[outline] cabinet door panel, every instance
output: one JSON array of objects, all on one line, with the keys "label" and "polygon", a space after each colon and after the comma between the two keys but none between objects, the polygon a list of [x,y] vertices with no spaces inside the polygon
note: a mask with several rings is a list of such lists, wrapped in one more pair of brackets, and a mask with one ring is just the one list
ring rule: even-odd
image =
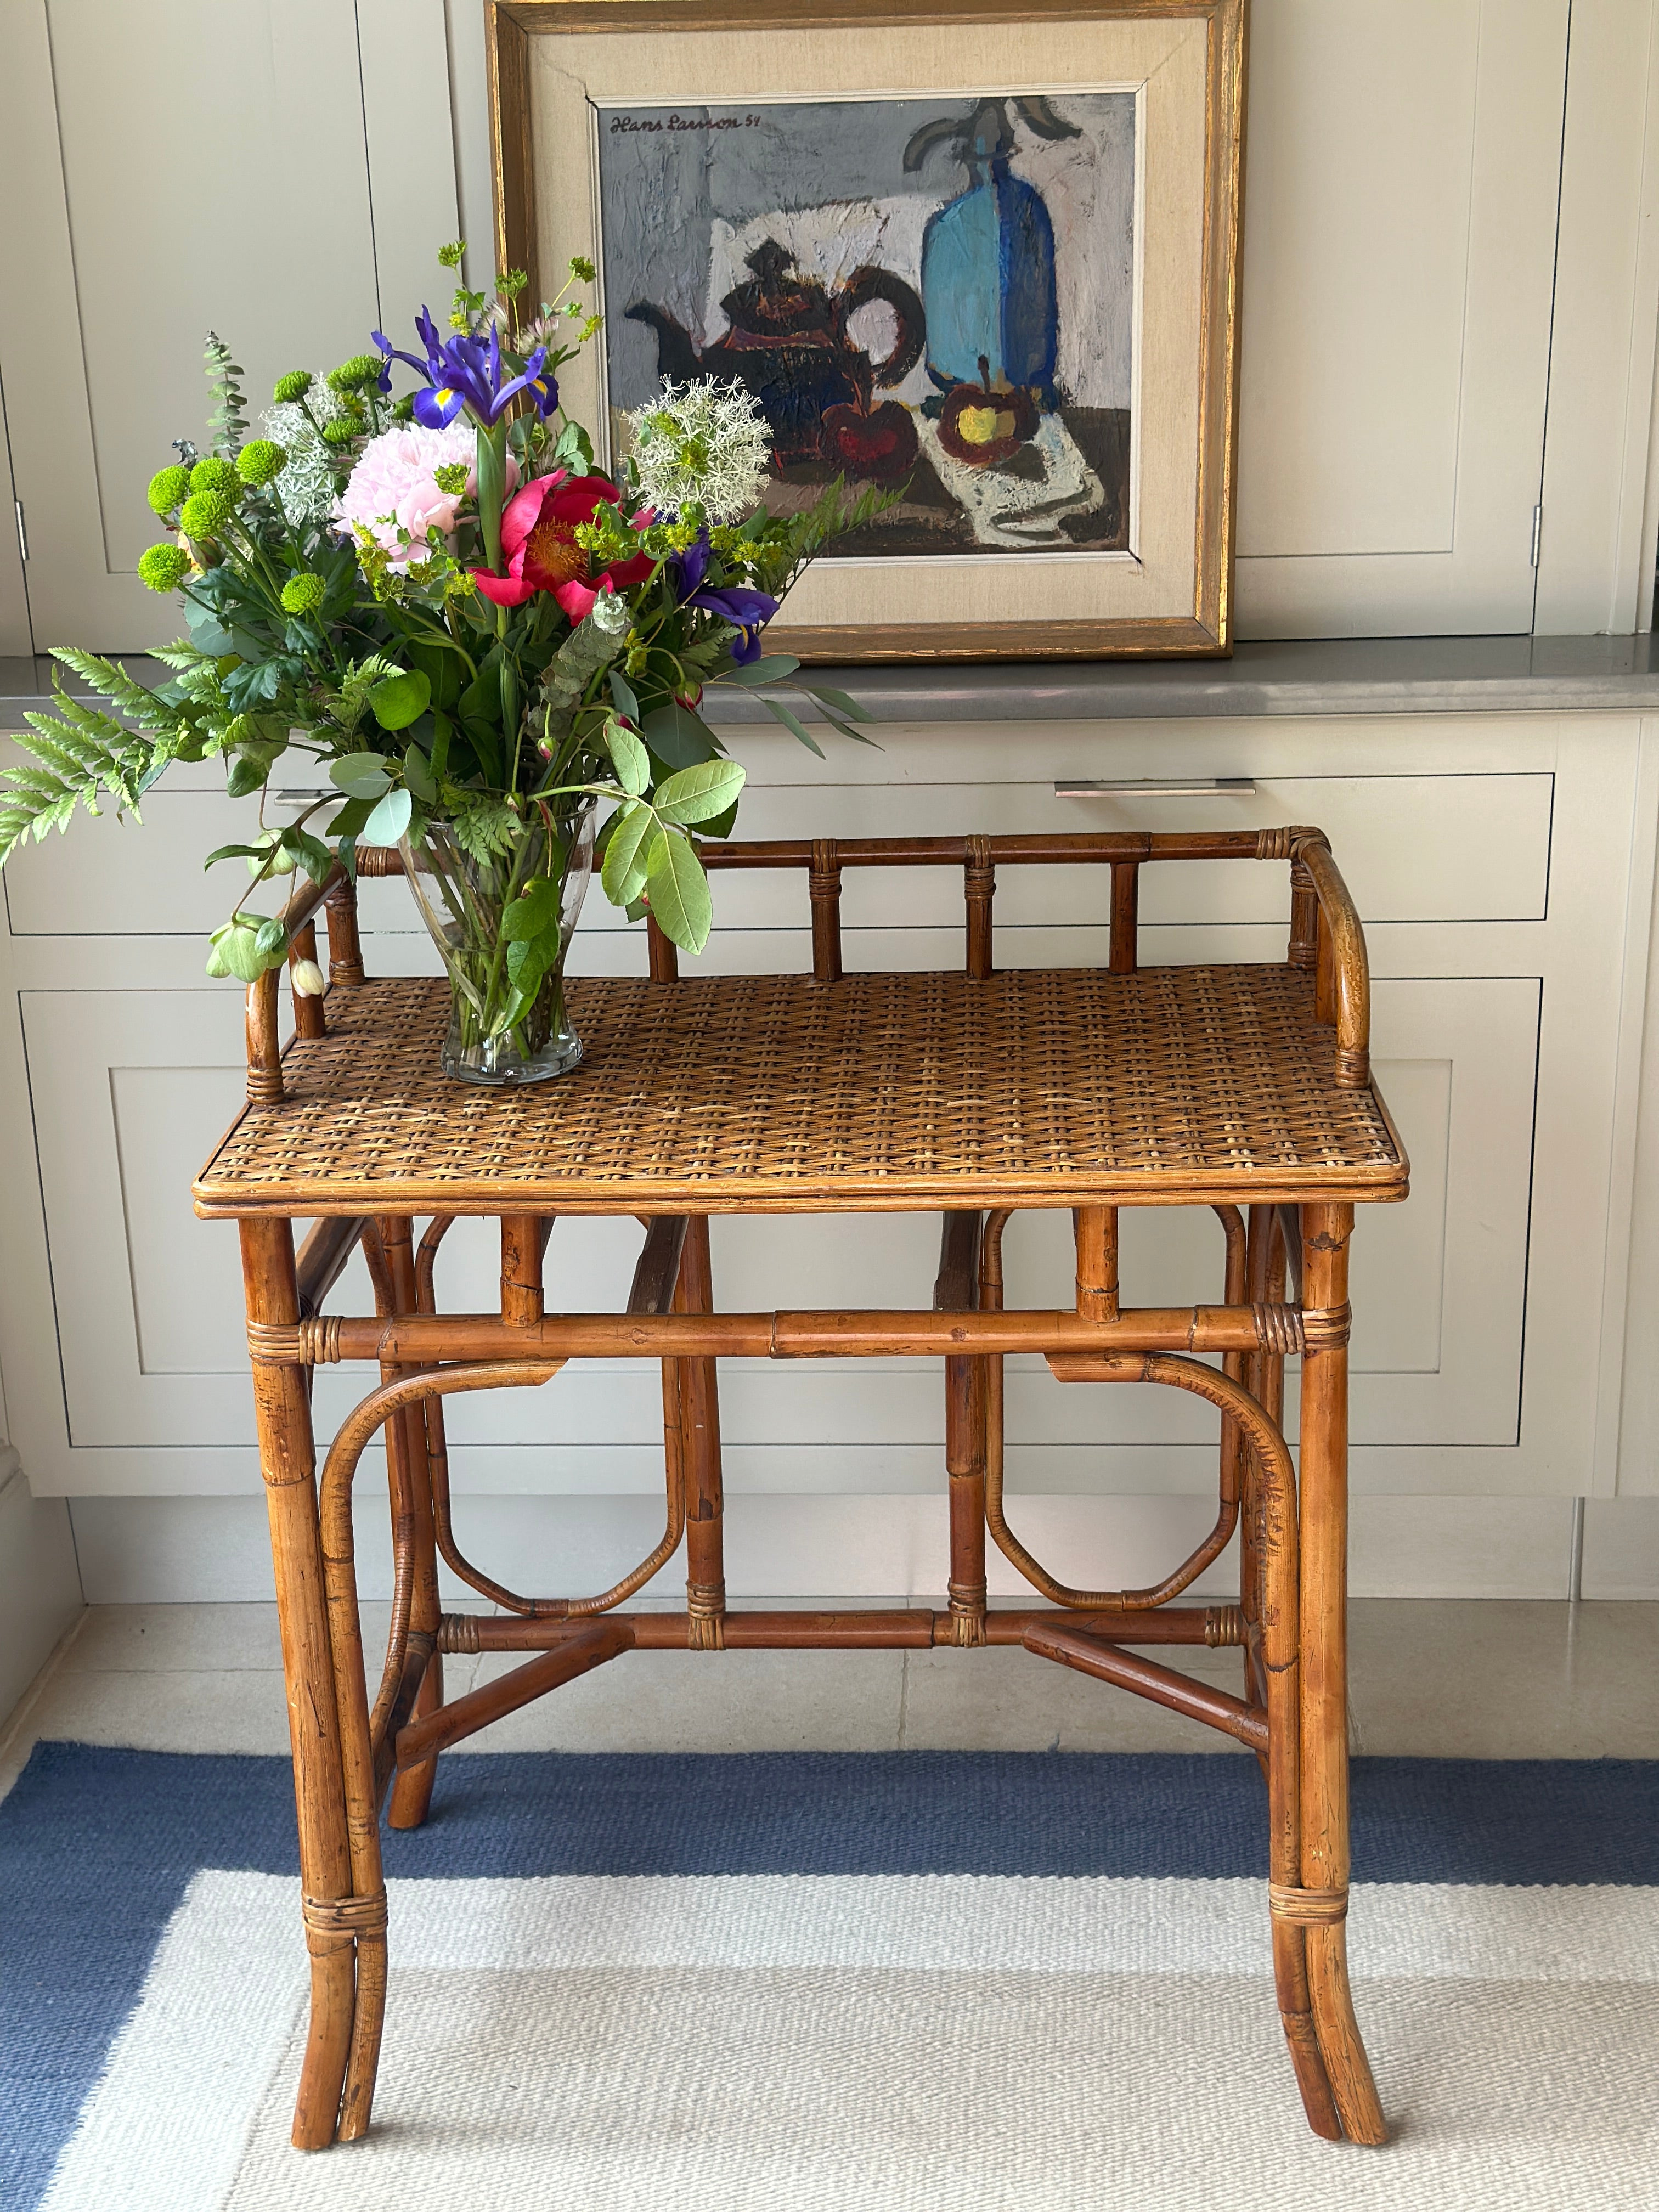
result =
[{"label": "cabinet door panel", "polygon": [[1237,611],[1241,637],[1530,630],[1533,618],[1532,509],[1540,492],[1570,0],[1255,0],[1252,13],[1239,439]]},{"label": "cabinet door panel", "polygon": [[16,310],[0,348],[17,489],[28,516],[30,601],[37,646],[76,641],[103,651],[136,651],[178,634],[177,605],[144,591],[134,574],[138,555],[156,533],[143,488],[180,436],[204,445],[208,403],[201,371],[202,332],[217,329],[244,369],[252,412],[266,405],[274,378],[295,366],[323,370],[364,349],[371,327],[413,317],[439,245],[455,235],[456,204],[443,0],[10,0],[0,63],[0,184],[15,216],[0,236],[0,287]]}]

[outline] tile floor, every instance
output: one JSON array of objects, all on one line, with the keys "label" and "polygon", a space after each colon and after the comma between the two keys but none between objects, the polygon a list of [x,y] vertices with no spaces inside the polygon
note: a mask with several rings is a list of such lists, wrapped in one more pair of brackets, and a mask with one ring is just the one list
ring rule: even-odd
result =
[{"label": "tile floor", "polygon": [[[935,1748],[1206,1751],[1242,1755],[1227,1738],[1018,1650],[629,1654],[480,1733],[467,1749],[720,1750]],[[1360,1753],[1481,1757],[1659,1757],[1659,1602],[1369,1601],[1353,1603],[1351,1719],[1353,1747]],[[0,1735],[0,1795],[10,1786],[34,1741],[46,1737],[191,1752],[287,1753],[286,1721],[273,1606],[248,1604],[91,1607]],[[1174,1660],[1200,1676],[1237,1686],[1239,1654],[1196,1650]],[[515,1663],[517,1654],[448,1661],[451,1694]],[[365,1643],[372,1651],[386,1632],[386,1607],[364,1607]]]}]

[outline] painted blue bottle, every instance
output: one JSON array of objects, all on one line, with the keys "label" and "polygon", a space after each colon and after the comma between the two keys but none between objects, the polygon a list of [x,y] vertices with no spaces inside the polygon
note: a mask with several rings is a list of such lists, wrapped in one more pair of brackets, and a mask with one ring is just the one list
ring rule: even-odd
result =
[{"label": "painted blue bottle", "polygon": [[978,180],[929,218],[923,231],[921,289],[927,325],[928,368],[934,382],[945,389],[957,383],[977,384],[987,374],[993,386],[1034,389],[1051,406],[1059,349],[1053,227],[1045,203],[1035,187],[1011,173],[1005,153],[993,153]]}]

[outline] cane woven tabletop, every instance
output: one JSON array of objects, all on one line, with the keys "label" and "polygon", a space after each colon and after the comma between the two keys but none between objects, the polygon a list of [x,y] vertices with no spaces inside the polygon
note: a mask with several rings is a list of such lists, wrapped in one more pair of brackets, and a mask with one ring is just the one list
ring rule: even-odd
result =
[{"label": "cane woven tabletop", "polygon": [[827,986],[804,976],[573,981],[568,998],[586,1057],[574,1074],[521,1090],[484,1090],[446,1080],[437,1067],[449,996],[443,981],[379,980],[329,994],[329,1036],[289,1048],[283,1103],[244,1109],[194,1188],[202,1215],[511,1210],[530,1205],[565,1212],[889,1209],[979,1204],[1164,1203],[1222,1197],[1392,1199],[1405,1195],[1408,1164],[1376,1093],[1335,1087],[1333,1031],[1316,1023],[1310,977],[1267,965],[1006,972],[979,981],[957,973],[855,974]]}]

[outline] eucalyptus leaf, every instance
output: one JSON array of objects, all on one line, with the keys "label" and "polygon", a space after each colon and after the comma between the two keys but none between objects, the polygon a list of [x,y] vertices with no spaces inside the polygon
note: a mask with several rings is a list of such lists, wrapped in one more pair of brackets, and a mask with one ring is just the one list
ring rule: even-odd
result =
[{"label": "eucalyptus leaf", "polygon": [[874,738],[842,719],[827,707],[820,707],[824,719],[839,734],[851,740],[875,750],[884,750]]},{"label": "eucalyptus leaf", "polygon": [[695,823],[719,816],[735,803],[745,780],[742,765],[727,758],[681,769],[658,787],[653,804],[659,820],[685,824]]},{"label": "eucalyptus leaf", "polygon": [[795,687],[833,708],[850,720],[856,721],[870,721],[874,718],[846,692],[812,680],[802,680]]},{"label": "eucalyptus leaf", "polygon": [[647,883],[652,913],[659,926],[674,944],[695,954],[705,946],[712,925],[712,905],[707,878],[687,836],[671,830],[659,830],[653,839],[648,852]]},{"label": "eucalyptus leaf", "polygon": [[788,654],[775,653],[764,655],[747,665],[734,664],[729,672],[723,672],[718,680],[751,688],[780,681],[793,674],[801,665],[799,659]]},{"label": "eucalyptus leaf", "polygon": [[395,846],[408,829],[414,806],[410,793],[404,789],[388,790],[375,806],[359,835],[359,842],[370,846],[385,847]]},{"label": "eucalyptus leaf", "polygon": [[822,748],[807,731],[794,713],[776,699],[766,696],[762,702],[770,714],[820,759],[826,757]]},{"label": "eucalyptus leaf", "polygon": [[330,780],[340,789],[354,798],[376,799],[391,787],[385,757],[377,752],[365,751],[349,754],[330,764]]}]

